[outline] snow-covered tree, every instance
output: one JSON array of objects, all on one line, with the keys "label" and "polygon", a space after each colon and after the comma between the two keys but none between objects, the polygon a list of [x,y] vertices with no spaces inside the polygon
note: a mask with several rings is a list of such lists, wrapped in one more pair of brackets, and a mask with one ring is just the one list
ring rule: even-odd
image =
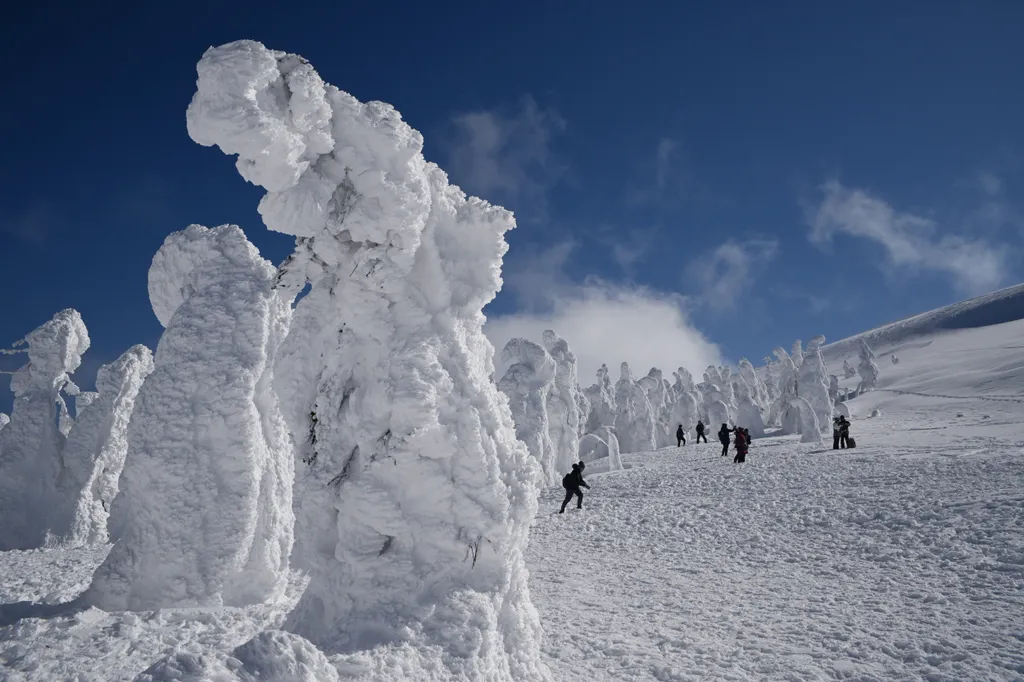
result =
[{"label": "snow-covered tree", "polygon": [[63,449],[63,472],[60,479],[61,503],[52,528],[52,533],[71,545],[77,545],[108,542],[107,522],[111,505],[118,491],[118,485],[128,448],[127,433],[136,398],[145,378],[154,370],[153,353],[144,345],[135,345],[113,362],[102,366],[98,371],[96,381],[97,392],[83,393],[76,396],[76,420]]},{"label": "snow-covered tree", "polygon": [[6,413],[0,413],[0,431],[9,424],[10,418]]},{"label": "snow-covered tree", "polygon": [[14,397],[10,421],[0,432],[0,550],[31,549],[43,547],[61,502],[61,491],[58,486],[63,465],[61,455],[65,439],[62,429],[67,423],[62,417],[69,420],[62,391],[78,392],[69,375],[77,369],[90,343],[88,333],[79,313],[67,308],[27,335],[23,341],[29,362],[14,373],[9,384]]},{"label": "snow-covered tree", "polygon": [[834,403],[840,400],[841,389],[839,383],[839,378],[835,375],[829,375],[829,385],[828,389],[830,400]]},{"label": "snow-covered tree", "polygon": [[633,379],[628,363],[624,362],[620,366],[620,378],[615,387],[615,402],[617,410],[614,426],[623,452],[644,452],[656,449],[654,422],[651,405],[643,388]]},{"label": "snow-covered tree", "polygon": [[734,393],[736,381],[742,381],[746,384],[748,391],[748,397],[761,409],[768,409],[770,402],[765,384],[758,375],[754,367],[750,361],[743,357],[738,364],[738,373],[734,378]]},{"label": "snow-covered tree", "polygon": [[821,347],[824,343],[826,337],[818,335],[808,342],[803,360],[798,369],[798,382],[797,395],[807,401],[811,406],[815,413],[819,426],[828,429],[832,414],[833,400],[830,395],[827,369],[821,351]]},{"label": "snow-covered tree", "polygon": [[[552,440],[548,409],[552,401],[550,397],[556,373],[556,363],[543,346],[523,338],[512,338],[502,350],[501,363],[508,368],[497,386],[508,399],[515,426],[516,437],[525,444],[542,469],[545,483],[550,486],[557,485],[567,469],[558,462],[558,453]],[[579,443],[573,433],[574,445]]]},{"label": "snow-covered tree", "polygon": [[799,429],[802,443],[822,443],[822,437],[816,412],[808,401],[802,397],[794,397],[791,402],[795,412],[799,415],[800,423]]},{"label": "snow-covered tree", "polygon": [[860,360],[857,369],[861,379],[859,386],[859,392],[863,392],[872,390],[876,388],[879,374],[879,369],[874,360],[875,355],[865,340],[862,337],[859,341],[859,356]]},{"label": "snow-covered tree", "polygon": [[451,187],[443,170],[423,159],[421,138],[388,103],[364,103],[322,81],[307,61],[248,40],[209,49],[200,63],[198,89],[187,114],[192,139],[237,155],[241,175],[268,190],[259,207],[268,228],[296,236],[296,248],[279,270],[278,288],[296,297],[308,283],[310,292],[296,303],[293,323],[275,368],[275,385],[294,435],[306,434],[296,489],[296,567],[309,573],[311,581],[284,626],[330,652],[367,651],[367,679],[386,679],[386,665],[427,660],[432,678],[481,679],[550,679],[540,656],[540,624],[530,600],[523,552],[536,510],[540,468],[515,436],[512,416],[492,379],[494,350],[483,333],[483,308],[499,290],[505,232],[515,225],[510,213]]},{"label": "snow-covered tree", "polygon": [[722,423],[728,424],[733,423],[732,415],[729,406],[720,398],[720,394],[714,393],[708,404],[708,421],[707,425],[711,431],[719,428]]},{"label": "snow-covered tree", "polygon": [[168,236],[154,258],[149,273],[149,294],[154,313],[164,328],[155,356],[155,367],[138,392],[127,435],[127,456],[109,521],[110,534],[118,540],[94,576],[85,601],[106,610],[135,610],[212,605],[246,605],[274,597],[284,588],[292,542],[292,489],[294,470],[290,440],[272,389],[272,360],[288,326],[290,307],[272,288],[276,272],[235,225],[209,229],[196,224]]},{"label": "snow-covered tree", "polygon": [[602,364],[597,373],[597,382],[585,390],[586,396],[590,403],[590,410],[586,427],[586,433],[596,433],[601,426],[614,426],[617,412],[615,390],[610,378],[610,374],[606,364]]},{"label": "snow-covered tree", "polygon": [[608,471],[622,470],[622,465],[618,440],[611,427],[601,427],[596,434],[586,434],[579,442],[580,460],[587,463],[608,457]]},{"label": "snow-covered tree", "polygon": [[602,426],[598,431],[597,435],[607,444],[609,463],[609,471],[618,471],[623,469],[620,453],[621,453],[619,442],[614,430],[608,426]]},{"label": "snow-covered tree", "polygon": [[798,368],[802,365],[804,358],[804,351],[802,347],[802,342],[798,339],[793,343],[790,355],[793,363],[796,368]]},{"label": "snow-covered tree", "polygon": [[800,433],[800,420],[798,410],[792,406],[792,399],[797,397],[797,368],[790,355],[782,347],[776,347],[773,352],[777,360],[779,381],[778,388],[779,394],[772,406],[769,419],[769,424],[778,424],[784,434]]},{"label": "snow-covered tree", "polygon": [[[578,457],[579,438],[588,412],[580,410],[586,399],[579,388],[576,357],[569,347],[567,342],[556,334],[553,330],[544,330],[543,335],[543,345],[553,360],[555,367],[555,373],[547,399],[550,438],[555,450],[554,464],[556,472],[568,472]],[[549,480],[550,485],[558,484],[562,476]]]},{"label": "snow-covered tree", "polygon": [[747,429],[750,433],[751,438],[759,438],[765,436],[765,427],[760,408],[753,399],[750,388],[745,380],[741,378],[734,383],[737,390],[736,397],[738,405],[735,420],[736,425]]},{"label": "snow-covered tree", "polygon": [[641,378],[637,383],[645,392],[651,408],[654,430],[655,447],[660,448],[675,444],[675,424],[670,424],[670,411],[672,406],[661,369],[651,368],[647,376]]},{"label": "snow-covered tree", "polygon": [[849,379],[857,375],[857,370],[850,364],[848,359],[844,359],[843,365],[844,367],[844,378]]}]

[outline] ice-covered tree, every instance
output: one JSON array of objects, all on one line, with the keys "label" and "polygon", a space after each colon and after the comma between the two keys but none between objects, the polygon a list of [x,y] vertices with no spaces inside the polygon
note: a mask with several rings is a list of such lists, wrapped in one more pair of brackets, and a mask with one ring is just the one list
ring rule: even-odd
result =
[{"label": "ice-covered tree", "polygon": [[0,413],[0,430],[7,426],[10,421],[10,417],[5,413]]},{"label": "ice-covered tree", "polygon": [[738,403],[735,420],[736,425],[745,428],[749,431],[752,438],[759,438],[765,436],[765,426],[760,408],[754,400],[747,382],[741,378],[735,384],[737,390],[736,399]]},{"label": "ice-covered tree", "polygon": [[844,359],[843,363],[844,369],[844,378],[848,379],[852,378],[857,375],[857,370],[850,364],[848,359]]},{"label": "ice-covered tree", "polygon": [[76,396],[76,420],[63,449],[63,470],[60,481],[61,503],[52,527],[52,533],[71,545],[106,542],[108,538],[107,522],[111,505],[118,491],[118,485],[128,448],[127,433],[136,398],[144,380],[154,369],[152,352],[144,345],[135,345],[113,362],[102,366],[97,373],[96,384],[97,392]]},{"label": "ice-covered tree", "polygon": [[829,375],[829,385],[828,389],[830,400],[834,403],[840,400],[841,389],[839,383],[839,378],[835,375]]},{"label": "ice-covered tree", "polygon": [[675,424],[670,424],[670,412],[672,404],[668,394],[661,369],[651,368],[647,376],[641,378],[637,382],[644,391],[650,404],[654,428],[655,447],[660,448],[675,444]]},{"label": "ice-covered tree", "polygon": [[95,573],[85,601],[106,610],[141,610],[169,607],[252,604],[273,597],[284,587],[292,541],[292,489],[294,470],[290,440],[272,388],[272,361],[288,327],[289,304],[272,290],[276,271],[234,225],[211,229],[194,225],[168,236],[154,258],[149,271],[149,295],[154,313],[165,328],[154,357],[155,368],[140,388],[128,429],[127,456],[108,526],[117,543]]},{"label": "ice-covered tree", "polygon": [[732,414],[728,405],[721,399],[720,395],[718,392],[711,394],[711,399],[707,402],[708,416],[708,423],[706,424],[712,432],[716,429],[720,428],[721,424],[733,424]]},{"label": "ice-covered tree", "polygon": [[811,339],[808,343],[801,363],[798,370],[797,395],[807,401],[815,412],[819,426],[828,428],[831,420],[833,400],[830,395],[829,390],[828,372],[821,351],[821,347],[824,343],[826,337],[820,335]]},{"label": "ice-covered tree", "polygon": [[804,358],[804,351],[802,347],[802,342],[798,339],[793,343],[790,355],[793,363],[796,368],[798,368],[802,365]]},{"label": "ice-covered tree", "polygon": [[[734,393],[736,381],[742,381],[746,384],[748,391],[748,397],[761,409],[767,409],[770,404],[765,384],[758,375],[754,367],[750,361],[743,357],[738,364],[738,373],[734,378]],[[740,398],[736,397],[739,403]]]},{"label": "ice-covered tree", "polygon": [[284,626],[332,653],[365,651],[371,667],[365,679],[389,679],[386,666],[427,661],[433,678],[486,679],[548,679],[550,674],[540,659],[538,616],[530,601],[523,552],[536,510],[540,468],[515,436],[512,416],[492,379],[494,350],[483,333],[483,307],[496,295],[512,214],[450,186],[444,171],[423,159],[423,140],[388,103],[363,103],[321,80],[309,63],[296,55],[272,51],[250,40],[209,49],[199,64],[199,87],[187,114],[193,140],[238,155],[237,168],[245,178],[267,190],[259,209],[268,228],[296,236],[296,248],[279,270],[278,288],[295,297],[309,284],[308,294],[296,302],[293,324],[275,368],[275,384],[293,433],[304,437],[296,489],[296,567],[309,573],[311,581]]},{"label": "ice-covered tree", "polygon": [[24,345],[29,361],[12,375],[10,386],[14,399],[10,421],[0,432],[0,550],[42,548],[54,521],[54,515],[61,505],[59,482],[63,466],[61,454],[65,439],[62,429],[70,425],[62,392],[66,389],[78,393],[69,375],[77,369],[90,343],[88,332],[77,310],[65,309],[27,335],[18,345]]},{"label": "ice-covered tree", "polygon": [[859,362],[857,370],[861,378],[858,391],[863,392],[872,390],[876,388],[879,374],[879,369],[874,360],[875,355],[865,340],[862,337],[859,341]]},{"label": "ice-covered tree", "polygon": [[654,422],[651,405],[644,390],[633,378],[628,363],[624,362],[620,366],[620,378],[615,386],[615,402],[617,410],[614,425],[622,450],[628,453],[656,450]]},{"label": "ice-covered tree", "polygon": [[[508,368],[498,384],[498,388],[508,399],[515,426],[516,437],[526,445],[530,453],[541,466],[545,482],[549,486],[558,484],[567,468],[560,466],[557,451],[551,437],[551,427],[548,410],[557,365],[545,348],[524,338],[514,338],[508,341],[501,354],[501,363]],[[574,444],[578,442],[573,433]]]},{"label": "ice-covered tree", "polygon": [[800,422],[799,428],[802,443],[822,443],[822,437],[816,412],[808,401],[802,397],[795,397],[790,401],[794,410],[798,415]]},{"label": "ice-covered tree", "polygon": [[597,382],[584,391],[590,404],[590,408],[586,428],[586,433],[596,433],[601,426],[614,426],[617,412],[615,390],[610,378],[610,374],[606,364],[602,364],[597,373]]},{"label": "ice-covered tree", "polygon": [[800,422],[798,410],[793,407],[792,401],[797,395],[797,368],[790,355],[782,347],[776,347],[773,352],[777,359],[779,380],[779,394],[772,406],[768,423],[780,425],[784,434],[800,433]]},{"label": "ice-covered tree", "polygon": [[608,457],[608,471],[622,470],[622,465],[618,440],[613,430],[609,427],[601,427],[597,433],[587,434],[579,441],[580,460],[588,463]]},{"label": "ice-covered tree", "polygon": [[[554,464],[556,472],[568,472],[573,464],[578,458],[578,446],[581,433],[589,408],[585,411],[581,409],[586,399],[579,388],[576,356],[569,347],[567,342],[551,330],[544,330],[543,335],[543,345],[554,362],[555,372],[547,400],[550,439],[555,450]],[[556,485],[562,477],[557,476],[553,479],[549,479],[549,485]]]},{"label": "ice-covered tree", "polygon": [[609,463],[609,471],[618,471],[623,469],[620,453],[621,453],[619,442],[614,430],[608,426],[602,426],[596,434],[607,444]]}]

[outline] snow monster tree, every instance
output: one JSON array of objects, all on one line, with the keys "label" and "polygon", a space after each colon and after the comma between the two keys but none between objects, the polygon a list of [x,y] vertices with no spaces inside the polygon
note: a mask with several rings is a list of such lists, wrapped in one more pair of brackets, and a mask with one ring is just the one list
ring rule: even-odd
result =
[{"label": "snow monster tree", "polygon": [[296,545],[292,564],[310,574],[310,584],[284,626],[332,653],[357,653],[371,661],[367,679],[384,679],[397,658],[432,679],[550,679],[539,653],[540,620],[530,601],[523,553],[536,509],[540,468],[516,437],[511,413],[492,381],[494,349],[483,334],[483,308],[498,292],[506,232],[514,226],[512,214],[451,186],[444,171],[423,159],[423,139],[388,103],[365,103],[323,82],[307,61],[248,40],[208,49],[198,66],[198,89],[188,110],[188,130],[194,141],[236,156],[242,177],[268,190],[258,207],[268,228],[296,236],[295,250],[279,268],[276,288],[294,298],[308,285],[308,294],[296,302],[292,325],[275,367],[275,386],[299,446],[295,487]]}]

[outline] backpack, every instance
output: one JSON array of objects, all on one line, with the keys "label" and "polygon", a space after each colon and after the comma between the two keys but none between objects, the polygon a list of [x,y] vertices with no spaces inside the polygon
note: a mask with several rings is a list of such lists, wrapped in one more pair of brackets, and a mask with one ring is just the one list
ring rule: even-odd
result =
[{"label": "backpack", "polygon": [[564,489],[569,489],[576,486],[573,484],[575,483],[572,472],[565,474],[562,480],[562,484]]},{"label": "backpack", "polygon": [[849,437],[848,436],[847,441],[848,448],[855,448],[856,446],[856,442],[854,438],[853,437]]}]

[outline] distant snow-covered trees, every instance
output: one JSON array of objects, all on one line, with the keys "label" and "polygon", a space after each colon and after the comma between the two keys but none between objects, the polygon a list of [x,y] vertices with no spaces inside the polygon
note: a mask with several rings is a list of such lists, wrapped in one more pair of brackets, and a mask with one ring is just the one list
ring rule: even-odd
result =
[{"label": "distant snow-covered trees", "polygon": [[858,391],[863,392],[872,390],[876,388],[879,375],[879,369],[874,360],[875,355],[865,340],[862,337],[859,341],[859,362],[857,371],[861,378]]},{"label": "distant snow-covered trees", "polygon": [[[546,485],[557,485],[561,478],[556,449],[551,437],[551,425],[549,420],[548,407],[556,371],[556,364],[546,349],[538,344],[523,338],[515,338],[508,341],[501,354],[502,364],[508,368],[498,384],[498,388],[508,399],[517,438],[526,445],[530,453],[541,467]],[[573,434],[573,445],[579,443]]]}]

